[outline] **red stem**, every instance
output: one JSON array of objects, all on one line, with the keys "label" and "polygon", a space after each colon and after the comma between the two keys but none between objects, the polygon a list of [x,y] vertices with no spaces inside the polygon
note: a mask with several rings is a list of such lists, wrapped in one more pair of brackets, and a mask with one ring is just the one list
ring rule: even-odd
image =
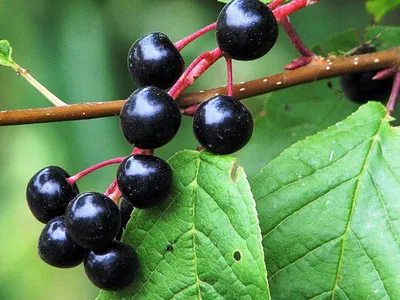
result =
[{"label": "red stem", "polygon": [[310,57],[315,56],[315,54],[307,48],[292,25],[291,24],[288,17],[287,16],[283,18],[282,17],[281,23],[289,38],[294,46],[301,56],[306,57]]},{"label": "red stem", "polygon": [[377,72],[376,75],[371,79],[376,80],[384,80],[393,77],[397,72],[396,68],[389,68]]},{"label": "red stem", "polygon": [[390,115],[391,115],[394,110],[398,99],[399,99],[400,93],[400,72],[397,72],[395,77],[391,94],[388,102],[386,107],[387,109],[387,114]]},{"label": "red stem", "polygon": [[281,22],[284,18],[300,9],[312,4],[319,2],[321,0],[293,0],[289,3],[281,6],[275,9],[273,12],[278,22]]},{"label": "red stem", "polygon": [[268,7],[272,10],[276,9],[279,6],[284,2],[286,1],[284,0],[276,0],[272,1],[272,2],[268,4]]},{"label": "red stem", "polygon": [[108,197],[114,201],[117,206],[119,205],[120,197],[121,199],[122,195],[118,187],[116,187],[112,193],[107,195]]},{"label": "red stem", "polygon": [[67,177],[67,181],[70,185],[74,185],[78,180],[91,173],[103,167],[113,164],[118,164],[122,162],[125,158],[126,157],[120,157],[116,158],[105,161],[102,162],[92,166],[80,172],[75,175],[68,178]]},{"label": "red stem", "polygon": [[182,92],[188,87],[193,84],[196,79],[200,76],[213,64],[220,58],[222,57],[222,51],[217,47],[216,49],[210,52],[206,52],[202,54],[193,61],[170,90],[169,94],[172,98],[177,99]]},{"label": "red stem", "polygon": [[196,39],[208,32],[216,28],[216,23],[213,23],[201,29],[194,33],[179,41],[174,44],[177,50],[180,51],[190,43],[194,41]]},{"label": "red stem", "polygon": [[228,84],[228,96],[233,96],[233,78],[232,63],[232,59],[229,57],[225,56],[225,58],[227,66]]},{"label": "red stem", "polygon": [[115,189],[118,189],[119,190],[116,178],[110,185],[104,193],[104,195],[108,196],[112,193],[113,193]]},{"label": "red stem", "polygon": [[195,112],[196,112],[199,105],[194,105],[190,106],[186,108],[181,109],[181,114],[189,116],[194,116]]}]

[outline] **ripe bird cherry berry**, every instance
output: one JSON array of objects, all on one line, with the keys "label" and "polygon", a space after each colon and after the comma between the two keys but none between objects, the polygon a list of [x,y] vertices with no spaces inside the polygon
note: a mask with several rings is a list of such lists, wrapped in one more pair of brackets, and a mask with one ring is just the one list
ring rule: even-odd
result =
[{"label": "ripe bird cherry berry", "polygon": [[38,245],[38,252],[41,259],[50,265],[61,268],[68,268],[77,266],[82,262],[86,253],[85,249],[79,246],[74,242],[70,238],[67,234],[63,216],[59,217],[56,217],[48,222],[44,228],[39,238]]},{"label": "ripe bird cherry berry", "polygon": [[260,58],[270,51],[276,42],[278,35],[278,24],[271,10],[264,4],[257,0],[233,0],[226,5],[221,11],[217,19],[216,36],[219,47],[225,54],[236,60],[252,60]]},{"label": "ripe bird cherry berry", "polygon": [[67,182],[67,178],[71,176],[63,169],[55,166],[51,166],[40,170],[31,178],[27,186],[26,193],[26,197],[28,205],[33,215],[42,223],[46,223],[57,216],[63,215],[68,204],[79,192],[77,185],[71,185]]},{"label": "ripe bird cherry berry", "polygon": [[180,53],[169,39],[167,35],[159,32],[154,32],[146,35],[137,40],[131,47],[128,54],[128,69],[134,81],[140,86],[155,86],[164,89],[171,87],[180,77],[184,70],[184,61]]},{"label": "ripe bird cherry berry", "polygon": [[139,148],[146,149],[152,149],[160,147],[168,143],[176,134],[179,128],[181,121],[181,115],[177,103],[165,91],[153,86],[138,89],[129,97],[122,109],[120,115],[120,127],[125,138],[132,144]]},{"label": "ripe bird cherry berry", "polygon": [[120,201],[120,205],[121,221],[121,227],[119,232],[117,235],[116,239],[119,240],[121,239],[123,231],[124,231],[134,209],[134,207],[132,203],[128,201],[123,198],[122,197]]},{"label": "ripe bird cherry berry", "polygon": [[195,136],[201,145],[210,152],[217,154],[230,154],[235,152],[245,146],[252,136],[253,128],[253,122],[251,114],[245,106],[239,101],[231,97],[218,95],[200,105],[196,111],[193,121],[193,129]]},{"label": "ripe bird cherry berry", "polygon": [[107,247],[96,250],[90,251],[85,258],[84,263],[85,272],[92,283],[101,289],[114,291],[123,289],[130,285],[136,277],[138,270],[138,264],[139,264],[137,255],[134,249],[128,245],[116,241],[112,241]]},{"label": "ripe bird cherry berry", "polygon": [[77,244],[85,248],[93,249],[103,247],[110,243],[116,236],[120,228],[121,222],[121,216],[117,205],[108,197],[99,193],[92,192],[81,194],[74,198],[67,207],[65,215],[65,223],[68,234]]},{"label": "ripe bird cherry berry", "polygon": [[[372,78],[376,75],[376,71],[370,71],[366,72],[362,72],[347,74],[341,76],[340,81],[341,87],[346,97],[355,102],[360,104],[364,104],[370,100],[377,100],[382,102],[387,100],[389,94],[391,90],[393,84],[393,80],[392,78],[380,80],[373,80]],[[358,55],[376,52],[376,48],[369,46],[364,46],[356,51],[354,55]]]},{"label": "ripe bird cherry berry", "polygon": [[133,155],[126,158],[120,165],[117,172],[117,183],[124,198],[132,203],[135,207],[142,208],[148,208],[157,204],[165,200],[167,197],[171,188],[173,179],[173,175],[171,167],[163,160],[157,157],[144,155]]}]

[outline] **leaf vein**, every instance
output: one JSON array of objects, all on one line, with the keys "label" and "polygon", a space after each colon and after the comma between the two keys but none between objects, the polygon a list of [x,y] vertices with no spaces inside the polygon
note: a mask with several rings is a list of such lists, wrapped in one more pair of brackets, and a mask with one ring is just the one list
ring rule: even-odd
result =
[{"label": "leaf vein", "polygon": [[279,269],[268,278],[270,280],[274,279],[272,278],[274,277],[282,271],[291,266],[297,263],[297,262],[305,257],[310,254],[316,251],[322,247],[330,243],[340,239],[344,236],[342,235],[339,236],[334,238],[329,240],[329,241],[322,243],[324,244],[319,245],[315,248],[310,251],[309,251],[294,261],[283,267]]},{"label": "leaf vein", "polygon": [[357,175],[334,186],[335,187],[330,188],[326,191],[324,191],[322,195],[304,205],[298,209],[292,212],[287,216],[269,231],[264,235],[263,235],[262,239],[263,239],[269,235],[269,234],[275,230],[287,220],[293,216],[297,213],[301,211],[321,199],[332,191],[344,184],[352,180],[358,176],[359,175]]},{"label": "leaf vein", "polygon": [[366,251],[361,242],[353,230],[350,227],[350,232],[354,235],[355,239],[358,243],[363,252],[366,256],[372,265],[373,268],[375,272],[378,277],[379,280],[382,284],[382,286],[385,292],[389,299],[390,299],[388,292],[387,292],[385,284],[380,275],[373,261]]},{"label": "leaf vein", "polygon": [[394,229],[391,218],[390,218],[384,201],[381,193],[371,173],[368,170],[368,173],[375,188],[379,197],[379,198],[384,210],[389,224],[390,230],[392,233],[397,242],[400,244],[400,242],[399,238],[395,232]]},{"label": "leaf vein", "polygon": [[[332,290],[331,300],[333,300],[335,292],[335,287],[338,287],[338,279],[340,272],[340,268],[343,260],[344,252],[344,246],[346,238],[346,235],[350,228],[350,223],[355,210],[357,195],[362,175],[367,169],[367,164],[370,156],[372,152],[373,147],[377,139],[378,134],[384,123],[385,118],[382,118],[379,126],[374,135],[372,136],[372,141],[363,164],[363,167],[359,175],[357,182],[351,202],[351,208],[350,212],[345,229],[343,233],[343,237],[339,259],[337,271],[335,278]],[[369,137],[368,141],[371,139]]]},{"label": "leaf vein", "polygon": [[315,174],[315,173],[323,171],[328,168],[331,167],[340,162],[348,155],[355,151],[360,147],[362,146],[369,141],[375,137],[373,136],[356,145],[355,147],[351,149],[341,157],[332,163],[305,176],[306,177],[301,177],[284,185],[261,198],[258,200],[260,201],[275,194],[281,190],[299,182]]}]

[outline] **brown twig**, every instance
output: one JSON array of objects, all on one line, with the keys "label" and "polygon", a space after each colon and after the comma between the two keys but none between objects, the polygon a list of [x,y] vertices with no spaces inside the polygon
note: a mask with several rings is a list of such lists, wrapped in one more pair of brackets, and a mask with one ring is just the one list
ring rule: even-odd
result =
[{"label": "brown twig", "polygon": [[[237,84],[233,86],[233,96],[239,99],[244,99],[301,84],[342,75],[348,73],[364,71],[380,70],[390,68],[398,68],[400,65],[400,47],[392,49],[368,54],[338,58],[328,58],[314,57],[312,62],[306,66],[290,71],[246,82],[242,84]],[[113,116],[117,116],[125,100],[116,101],[85,103],[58,107],[5,111],[0,112],[0,126],[64,121],[88,119]],[[208,99],[217,94],[227,94],[227,87],[220,87],[203,91],[183,94],[177,100],[180,106],[183,108],[200,103]]]}]

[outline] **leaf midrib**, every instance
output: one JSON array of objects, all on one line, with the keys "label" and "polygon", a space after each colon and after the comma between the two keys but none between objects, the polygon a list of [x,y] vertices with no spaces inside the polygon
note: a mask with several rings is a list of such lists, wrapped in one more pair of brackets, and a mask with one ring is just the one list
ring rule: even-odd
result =
[{"label": "leaf midrib", "polygon": [[332,288],[331,300],[333,300],[335,295],[335,291],[338,286],[339,289],[338,282],[338,278],[341,270],[341,266],[343,261],[344,251],[344,246],[346,241],[346,237],[350,228],[350,223],[352,219],[355,209],[356,204],[356,200],[358,196],[358,192],[362,176],[367,169],[369,159],[373,148],[378,139],[377,139],[382,127],[385,123],[385,117],[383,117],[379,126],[376,132],[373,136],[373,140],[369,149],[368,150],[366,158],[364,162],[363,167],[358,177],[357,181],[356,186],[352,200],[352,204],[348,220],[347,221],[345,229],[342,235],[343,238],[340,252],[337,272],[335,278],[334,284]]}]

